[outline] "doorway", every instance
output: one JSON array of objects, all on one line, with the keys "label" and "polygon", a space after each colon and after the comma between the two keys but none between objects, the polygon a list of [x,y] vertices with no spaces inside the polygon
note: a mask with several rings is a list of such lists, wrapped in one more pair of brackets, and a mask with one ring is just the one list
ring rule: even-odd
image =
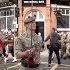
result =
[{"label": "doorway", "polygon": [[44,40],[44,22],[39,22],[41,21],[37,22],[36,23],[36,33],[38,34],[40,31],[42,38],[43,42]]}]

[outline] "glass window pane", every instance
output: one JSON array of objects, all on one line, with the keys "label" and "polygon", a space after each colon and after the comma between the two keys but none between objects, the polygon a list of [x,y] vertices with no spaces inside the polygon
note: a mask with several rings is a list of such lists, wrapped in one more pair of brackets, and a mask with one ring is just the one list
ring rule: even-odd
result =
[{"label": "glass window pane", "polygon": [[12,15],[14,15],[14,9],[11,9]]},{"label": "glass window pane", "polygon": [[6,28],[6,18],[4,17],[5,18],[0,18],[0,30],[5,30]]},{"label": "glass window pane", "polygon": [[62,9],[62,14],[65,14],[65,9]]},{"label": "glass window pane", "polygon": [[7,16],[9,16],[9,10],[5,11],[7,12]]},{"label": "glass window pane", "polygon": [[4,11],[1,11],[1,16],[4,16]]},{"label": "glass window pane", "polygon": [[13,29],[13,21],[14,17],[8,17],[7,20],[7,29]]},{"label": "glass window pane", "polygon": [[43,15],[39,12],[39,19],[43,19]]},{"label": "glass window pane", "polygon": [[4,16],[6,16],[6,11],[4,11]]},{"label": "glass window pane", "polygon": [[57,28],[69,28],[69,16],[66,16],[62,15],[62,17],[58,17],[57,20]]},{"label": "glass window pane", "polygon": [[69,14],[69,10],[66,10],[66,14]]}]

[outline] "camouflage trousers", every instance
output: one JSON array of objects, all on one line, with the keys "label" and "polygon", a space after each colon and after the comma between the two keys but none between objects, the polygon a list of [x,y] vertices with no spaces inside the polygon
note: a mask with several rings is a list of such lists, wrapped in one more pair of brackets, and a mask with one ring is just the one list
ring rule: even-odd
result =
[{"label": "camouflage trousers", "polygon": [[21,66],[20,66],[19,70],[40,70],[39,67],[35,68],[29,68]]},{"label": "camouflage trousers", "polygon": [[[0,61],[0,70],[7,70],[6,64],[5,63],[3,59],[1,60]],[[0,59],[1,59],[1,58],[0,57]]]}]

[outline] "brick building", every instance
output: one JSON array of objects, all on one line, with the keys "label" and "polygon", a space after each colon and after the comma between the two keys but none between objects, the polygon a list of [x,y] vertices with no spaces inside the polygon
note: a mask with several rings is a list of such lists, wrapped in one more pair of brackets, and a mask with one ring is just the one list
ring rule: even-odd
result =
[{"label": "brick building", "polygon": [[[68,30],[69,32],[70,28],[70,8],[69,4],[70,4],[69,0],[33,0],[33,2],[33,4],[31,4],[32,2],[31,0],[18,0],[18,7],[20,10],[20,16],[18,18],[18,23],[19,27],[18,30],[19,34],[21,31],[21,34],[24,30],[25,32],[24,19],[25,19],[30,16],[32,16],[32,12],[33,10],[33,15],[36,15],[37,31],[37,33],[40,32],[42,33],[43,40],[50,32],[51,28],[55,27],[55,29],[56,27],[58,31]],[[31,6],[32,5],[33,5],[33,7]]]},{"label": "brick building", "polygon": [[[20,34],[24,32],[25,31],[24,20],[28,17],[34,15],[32,16],[36,16],[36,20],[37,28],[36,32],[38,33],[39,32],[43,33],[42,34],[43,39],[49,34],[52,27],[54,27],[58,29],[59,30],[70,30],[70,8],[69,4],[70,4],[69,0],[33,0],[33,3],[33,4],[31,4],[32,2],[31,0],[0,0],[0,23],[1,21],[0,26],[0,30],[8,30],[10,28],[13,30],[18,30],[19,35]],[[56,14],[57,12],[58,14],[58,15]],[[33,7],[31,6],[33,5]]]},{"label": "brick building", "polygon": [[[45,36],[46,37],[47,34],[48,36],[48,32],[49,33],[51,28],[54,27],[56,27],[56,15],[55,17],[53,10],[55,9],[51,8],[50,4],[50,0],[34,0],[33,2],[33,6],[32,8],[30,1],[32,0],[23,0],[23,3],[22,0],[18,0],[18,6],[20,10],[20,16],[18,18],[18,26],[19,24],[18,32],[20,33],[21,32],[22,33],[25,29],[24,23],[24,19],[28,18],[27,17],[32,15],[31,12],[32,14],[32,10],[33,11],[33,15],[37,15],[36,16],[37,30],[38,32],[36,33],[41,32],[42,34],[43,40]],[[23,5],[23,6],[22,7],[22,5]]]}]

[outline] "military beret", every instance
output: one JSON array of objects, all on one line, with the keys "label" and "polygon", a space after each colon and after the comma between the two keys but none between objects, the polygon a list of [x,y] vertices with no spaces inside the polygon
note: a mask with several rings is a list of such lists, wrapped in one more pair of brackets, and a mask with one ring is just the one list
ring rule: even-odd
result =
[{"label": "military beret", "polygon": [[34,17],[29,17],[25,19],[24,24],[27,24],[36,20],[35,19]]}]

